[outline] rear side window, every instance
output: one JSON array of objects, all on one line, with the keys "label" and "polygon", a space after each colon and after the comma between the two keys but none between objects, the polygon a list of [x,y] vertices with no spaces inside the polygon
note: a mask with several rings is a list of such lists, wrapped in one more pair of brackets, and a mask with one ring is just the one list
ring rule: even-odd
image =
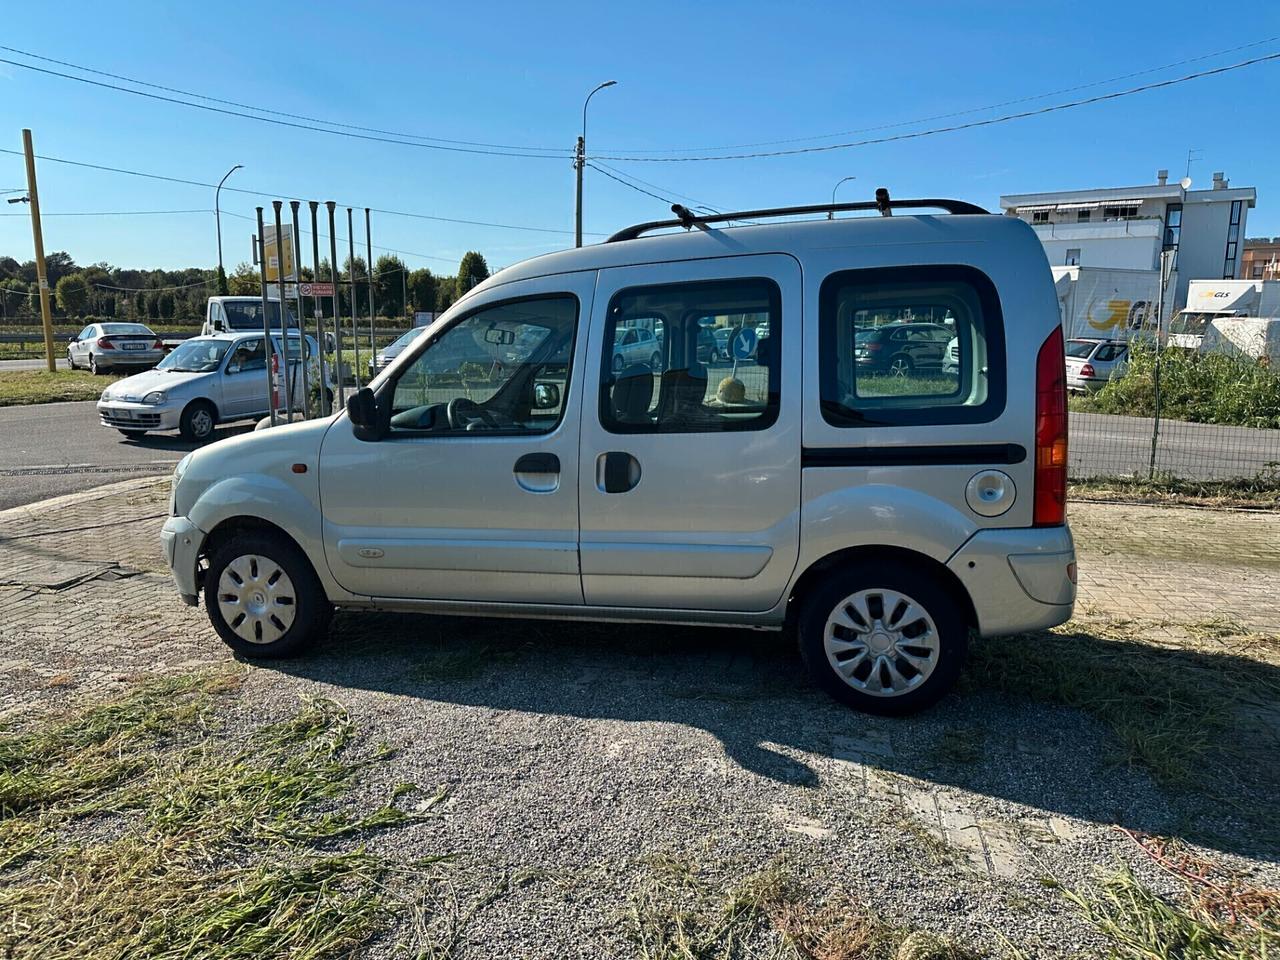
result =
[{"label": "rear side window", "polygon": [[1095,360],[1102,362],[1109,362],[1118,360],[1124,357],[1126,350],[1125,345],[1115,344],[1103,344],[1098,350],[1094,357]]},{"label": "rear side window", "polygon": [[1088,359],[1097,344],[1093,341],[1079,340],[1069,340],[1066,346],[1066,356],[1077,359]]},{"label": "rear side window", "polygon": [[[605,327],[600,407],[601,424],[612,433],[684,433],[766,429],[777,420],[779,405],[779,343],[781,294],[773,280],[752,278],[629,288],[618,292],[610,302]],[[757,331],[773,331],[773,336],[762,336]]]},{"label": "rear side window", "polygon": [[962,266],[930,266],[847,271],[829,275],[821,286],[819,312],[819,357],[821,410],[827,423],[844,427],[985,422],[996,418],[1004,409],[1006,392],[1003,324],[998,295],[989,277],[974,268]]}]

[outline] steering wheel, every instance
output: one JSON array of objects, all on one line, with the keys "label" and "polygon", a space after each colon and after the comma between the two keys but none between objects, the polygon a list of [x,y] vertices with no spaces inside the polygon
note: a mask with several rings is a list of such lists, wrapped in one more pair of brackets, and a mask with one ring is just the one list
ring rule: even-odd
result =
[{"label": "steering wheel", "polygon": [[497,428],[501,426],[492,414],[470,399],[463,397],[455,397],[448,402],[446,409],[447,419],[450,427],[455,430],[468,430],[478,423],[482,423],[493,428]]}]

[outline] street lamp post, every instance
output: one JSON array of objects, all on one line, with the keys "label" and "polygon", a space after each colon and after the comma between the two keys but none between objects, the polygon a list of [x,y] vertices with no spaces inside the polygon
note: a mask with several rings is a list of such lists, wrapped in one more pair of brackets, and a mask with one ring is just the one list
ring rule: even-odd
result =
[{"label": "street lamp post", "polygon": [[[223,265],[223,258],[221,234],[219,197],[221,188],[230,175],[238,169],[242,169],[243,165],[237,164],[230,169],[220,180],[215,190],[215,214],[218,254],[219,278],[220,285],[225,283],[225,273]],[[220,287],[219,293],[227,292]]]},{"label": "street lamp post", "polygon": [[[837,181],[832,191],[832,206],[834,207],[836,200],[836,191],[841,184],[848,181],[855,180],[856,176],[848,176]],[[828,215],[829,220],[834,219],[834,210],[829,210]]]},{"label": "street lamp post", "polygon": [[587,107],[592,97],[602,89],[615,85],[618,81],[610,80],[597,85],[589,94],[584,102],[583,111],[582,134],[577,140],[574,165],[576,169],[575,239],[575,247],[582,247],[582,207],[583,175],[586,153],[586,135]]}]

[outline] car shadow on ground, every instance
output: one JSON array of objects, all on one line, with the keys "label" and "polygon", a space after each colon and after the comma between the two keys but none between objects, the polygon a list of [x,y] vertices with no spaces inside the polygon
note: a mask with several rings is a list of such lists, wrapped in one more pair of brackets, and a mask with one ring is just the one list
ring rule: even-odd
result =
[{"label": "car shadow on ground", "polygon": [[190,441],[177,434],[146,433],[139,436],[120,436],[120,442],[127,446],[167,451],[189,452],[227,438],[239,435],[250,431],[254,428],[252,423],[223,426],[216,428],[212,437],[204,442]]},{"label": "car shadow on ground", "polygon": [[[1270,814],[1280,779],[1273,759],[1276,753],[1275,704],[1263,705],[1262,722],[1247,753],[1235,742],[1207,754],[1216,768],[1174,787],[1134,759],[1145,747],[1131,741],[1151,730],[1106,715],[987,687],[993,664],[978,640],[960,690],[926,713],[906,718],[875,717],[851,711],[810,687],[793,646],[779,634],[729,629],[339,613],[326,642],[304,658],[260,664],[298,678],[436,702],[563,717],[680,724],[707,731],[721,743],[729,759],[760,778],[820,789],[828,778],[847,775],[849,760],[882,774],[896,774],[1034,808],[1011,816],[1054,813],[1150,833],[1181,836],[1223,851],[1280,860],[1280,843]],[[1263,662],[1222,654],[1162,648],[1160,675],[1260,671],[1260,689],[1280,690],[1280,670]],[[1035,633],[999,648],[1006,659],[1050,643],[1126,659],[1131,651],[1085,629],[1068,636]],[[997,663],[1009,675],[1044,669],[1043,663]]]}]

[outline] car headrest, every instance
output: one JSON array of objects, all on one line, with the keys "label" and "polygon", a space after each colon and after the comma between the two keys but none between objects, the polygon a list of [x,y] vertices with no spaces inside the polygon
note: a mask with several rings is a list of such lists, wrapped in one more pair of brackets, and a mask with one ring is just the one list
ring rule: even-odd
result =
[{"label": "car headrest", "polygon": [[634,363],[625,367],[615,378],[611,393],[613,416],[617,422],[633,424],[647,421],[653,394],[653,372],[648,363]]},{"label": "car headrest", "polygon": [[771,370],[777,362],[776,340],[771,336],[764,336],[758,340],[756,352],[756,364]]}]

